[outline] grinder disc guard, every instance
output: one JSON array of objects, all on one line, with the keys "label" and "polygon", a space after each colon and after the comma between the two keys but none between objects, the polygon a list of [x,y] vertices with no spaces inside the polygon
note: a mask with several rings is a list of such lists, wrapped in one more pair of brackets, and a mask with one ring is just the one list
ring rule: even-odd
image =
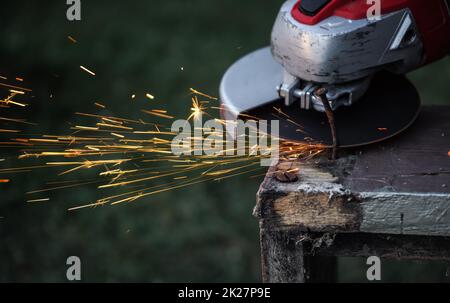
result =
[{"label": "grinder disc guard", "polygon": [[[280,138],[295,141],[311,141],[329,146],[333,145],[330,127],[325,113],[312,110],[302,110],[297,102],[289,106],[285,106],[284,100],[278,97],[276,87],[281,83],[283,75],[283,68],[272,59],[269,48],[265,48],[257,51],[236,62],[225,74],[221,84],[220,94],[224,111],[223,118],[229,120],[238,118],[245,120],[246,114],[262,120],[280,120]],[[393,137],[408,128],[416,119],[420,110],[420,98],[414,86],[403,76],[396,75],[386,72],[375,74],[370,87],[365,96],[349,107],[341,107],[334,112],[336,125],[340,147],[346,148],[366,145],[378,142]]]}]

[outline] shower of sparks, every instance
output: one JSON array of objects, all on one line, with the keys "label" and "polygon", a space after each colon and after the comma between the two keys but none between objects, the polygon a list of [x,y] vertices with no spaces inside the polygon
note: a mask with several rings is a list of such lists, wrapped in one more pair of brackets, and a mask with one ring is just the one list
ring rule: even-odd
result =
[{"label": "shower of sparks", "polygon": [[96,74],[92,71],[85,67],[81,65],[80,64],[80,68],[84,71],[93,76],[96,76]]},{"label": "shower of sparks", "polygon": [[[19,117],[24,111],[28,108],[32,90],[29,88],[23,86],[24,78],[16,76],[10,77],[0,76],[0,134],[2,139],[0,142],[0,146],[6,148],[11,148],[24,145],[20,141],[15,142],[7,141],[13,137],[18,136],[23,130],[23,128],[19,126],[30,125],[37,125]],[[10,178],[7,178],[0,172],[0,183],[9,183],[11,182]],[[0,162],[4,162],[7,160],[1,157]]]},{"label": "shower of sparks", "polygon": [[[16,82],[24,82],[24,79],[20,77],[13,77],[13,82],[0,82],[0,133],[17,133],[22,131],[15,128],[16,124],[32,124],[23,119],[14,118],[10,116],[7,117],[3,115],[10,115],[15,113],[20,109],[28,107],[28,104],[26,100],[30,97],[29,95],[32,91],[31,89],[21,86],[17,85]],[[1,76],[2,80],[6,81],[9,79],[7,77]],[[10,127],[14,127],[13,129]]]},{"label": "shower of sparks", "polygon": [[[95,186],[104,197],[69,210],[74,210],[105,205],[115,205],[134,202],[150,196],[207,182],[220,181],[243,175],[261,175],[265,170],[260,164],[262,159],[269,158],[267,147],[257,145],[249,147],[251,154],[246,156],[237,156],[239,147],[232,147],[234,156],[227,155],[230,150],[212,155],[190,156],[176,156],[172,154],[171,147],[173,138],[178,134],[171,131],[171,124],[175,117],[159,105],[158,108],[142,109],[143,117],[137,120],[89,113],[76,113],[78,123],[71,123],[70,132],[64,135],[44,135],[27,138],[21,137],[13,138],[8,142],[0,143],[1,146],[12,145],[20,147],[21,152],[18,158],[24,161],[39,161],[37,165],[0,169],[0,177],[42,169],[58,170],[56,182],[47,182],[47,187],[28,193],[27,203],[45,202],[51,200],[43,195],[52,191],[87,186]],[[190,113],[186,115],[188,120],[194,121],[206,116],[211,117],[219,116],[218,111],[223,109],[218,104],[210,106],[210,102],[216,102],[217,98],[191,88],[191,100]],[[280,140],[280,155],[282,159],[311,158],[323,152],[323,146],[307,142],[293,142]],[[91,172],[91,177],[87,179],[63,180],[80,171]],[[12,92],[2,102],[9,106],[20,106],[21,101],[13,101],[18,95]],[[214,131],[221,139],[215,142],[228,147],[225,130]],[[212,131],[204,129],[201,138],[191,138],[198,139],[205,143]],[[289,116],[277,109],[277,115],[293,123]],[[94,103],[99,109],[107,108],[104,104]],[[219,119],[214,119],[225,126],[226,121]],[[27,89],[13,88],[26,93]],[[147,98],[154,100],[153,95],[147,94]],[[3,86],[10,90],[14,89],[9,86]],[[248,119],[258,119],[248,115]],[[27,123],[18,119],[17,123]],[[196,151],[193,145],[191,152]]]}]

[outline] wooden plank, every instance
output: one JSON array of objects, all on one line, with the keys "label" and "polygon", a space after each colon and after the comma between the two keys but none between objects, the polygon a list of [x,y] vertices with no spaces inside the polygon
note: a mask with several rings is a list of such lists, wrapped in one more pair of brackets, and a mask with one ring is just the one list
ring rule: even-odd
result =
[{"label": "wooden plank", "polygon": [[332,241],[325,244],[317,244],[324,236],[330,239],[330,235],[319,233],[308,233],[298,232],[298,234],[291,233],[292,240],[299,239],[303,239],[302,246],[304,256],[327,257],[325,256],[354,257],[364,257],[377,256],[384,259],[413,260],[450,260],[450,237],[413,236],[397,235],[368,234],[364,233],[342,233],[333,235]]},{"label": "wooden plank", "polygon": [[262,278],[264,283],[305,283],[306,281],[304,269],[304,261],[301,244],[296,243],[291,236],[287,233],[267,229],[262,226],[260,235],[261,243],[262,269]]},{"label": "wooden plank", "polygon": [[361,193],[361,208],[362,218],[359,231],[363,232],[414,235],[450,236],[450,195],[444,194],[386,193]]},{"label": "wooden plank", "polygon": [[406,133],[381,145],[351,151],[334,163],[321,158],[308,163],[295,163],[300,169],[297,182],[287,183],[280,183],[273,177],[277,168],[271,168],[258,193],[258,202],[254,213],[268,229],[277,230],[299,229],[321,232],[353,232],[445,236],[450,236],[450,158],[448,154],[450,147],[450,107],[426,107],[415,126]]},{"label": "wooden plank", "polygon": [[266,229],[261,225],[262,276],[264,283],[300,283],[335,282],[337,278],[337,260],[332,256],[327,255],[324,257],[313,256],[310,252],[309,243],[304,242],[308,247],[306,252],[304,253],[302,241],[298,233],[287,231],[274,231]]},{"label": "wooden plank", "polygon": [[340,178],[344,187],[356,192],[370,192],[375,191],[390,192],[439,193],[450,194],[450,159],[449,155],[450,147],[450,107],[440,106],[424,107],[416,123],[402,135],[393,138],[384,144],[372,146],[352,151],[350,158],[341,160],[352,162],[347,164],[350,170],[335,171]]},{"label": "wooden plank", "polygon": [[256,217],[260,218],[263,223],[272,230],[286,230],[300,228],[306,230],[310,229],[313,231],[350,231],[358,230],[360,225],[360,204],[358,200],[351,201],[351,193],[345,193],[343,187],[337,183],[338,179],[334,178],[332,175],[313,166],[302,165],[302,168],[299,173],[299,181],[291,183],[281,183],[272,177],[277,168],[271,168],[257,195],[258,199],[254,214]]}]

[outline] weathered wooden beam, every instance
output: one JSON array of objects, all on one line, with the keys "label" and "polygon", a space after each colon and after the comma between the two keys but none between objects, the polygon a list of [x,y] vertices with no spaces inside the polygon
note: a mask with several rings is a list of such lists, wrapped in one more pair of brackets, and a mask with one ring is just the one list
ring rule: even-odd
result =
[{"label": "weathered wooden beam", "polygon": [[268,230],[261,226],[260,234],[262,255],[262,278],[265,283],[281,283],[285,282],[300,283],[304,283],[306,282],[304,266],[304,258],[301,244],[297,243],[288,233]]},{"label": "weathered wooden beam", "polygon": [[291,239],[301,241],[303,256],[340,257],[365,257],[376,256],[386,259],[411,260],[450,260],[450,237],[439,237],[400,235],[372,234],[362,233],[338,233],[333,235],[320,233],[303,233],[301,232],[295,235],[291,233]]},{"label": "weathered wooden beam", "polygon": [[300,182],[290,183],[281,183],[272,178],[267,179],[258,194],[258,204],[254,214],[274,229],[304,228],[306,230],[320,232],[358,232],[419,235],[450,236],[450,194],[440,193],[384,192],[354,192],[346,188],[330,175],[320,169],[304,164],[301,169]]},{"label": "weathered wooden beam", "polygon": [[382,145],[350,152],[334,163],[322,158],[306,163],[293,163],[299,167],[298,182],[282,183],[275,178],[277,167],[271,168],[258,193],[258,201],[254,213],[268,229],[277,230],[296,228],[318,232],[384,233],[393,234],[443,236],[450,236],[450,158],[448,154],[450,147],[450,108],[433,107],[425,109],[415,127],[403,135]]},{"label": "weathered wooden beam", "polygon": [[[325,266],[314,267],[311,256],[377,256],[385,258],[418,259],[450,259],[450,107],[426,107],[413,127],[405,133],[382,144],[344,152],[338,161],[329,161],[325,156],[307,162],[295,161],[286,165],[291,168],[299,168],[297,176],[280,181],[276,177],[286,162],[270,169],[257,195],[257,204],[253,213],[260,220],[263,278],[265,282],[306,282],[320,276],[317,271]],[[328,270],[333,273],[335,268],[330,262]]]},{"label": "weathered wooden beam", "polygon": [[[287,282],[296,283],[319,282],[335,282],[337,279],[337,261],[332,254],[328,254],[324,250],[323,258],[319,257],[313,252],[311,242],[305,241],[305,233],[298,233],[290,231],[274,231],[261,228],[262,270],[262,278],[265,283],[280,283]],[[321,243],[328,247],[326,241]]]}]

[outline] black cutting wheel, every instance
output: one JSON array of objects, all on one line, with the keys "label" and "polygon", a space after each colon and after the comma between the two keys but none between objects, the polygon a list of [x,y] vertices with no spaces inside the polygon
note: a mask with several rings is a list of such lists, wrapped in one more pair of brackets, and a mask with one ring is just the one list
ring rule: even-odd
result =
[{"label": "black cutting wheel", "polygon": [[[361,146],[379,142],[397,135],[409,127],[416,119],[420,111],[421,104],[419,95],[412,83],[403,76],[383,72],[376,75],[373,79],[371,86],[364,97],[350,107],[342,107],[334,112],[340,147],[347,148]],[[280,138],[295,141],[311,140],[329,146],[333,145],[330,127],[325,113],[318,112],[314,110],[302,110],[297,103],[290,106],[285,106],[282,98],[246,112],[245,114],[257,117],[262,120],[280,119]],[[296,123],[289,122],[285,117],[277,112],[274,107],[279,108]],[[302,132],[300,132],[297,124],[302,125]]]}]

